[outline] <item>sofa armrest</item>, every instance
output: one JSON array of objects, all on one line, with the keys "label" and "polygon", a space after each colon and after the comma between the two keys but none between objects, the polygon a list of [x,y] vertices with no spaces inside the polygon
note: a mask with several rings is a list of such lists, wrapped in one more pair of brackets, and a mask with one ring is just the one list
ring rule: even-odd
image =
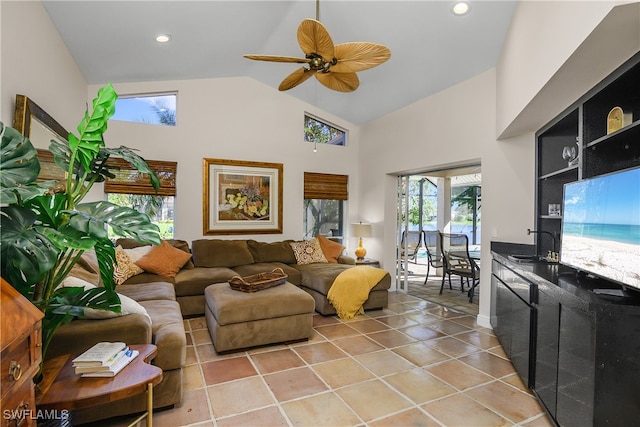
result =
[{"label": "sofa armrest", "polygon": [[338,257],[338,263],[343,264],[354,265],[357,263],[356,262],[355,258],[346,255],[342,255]]},{"label": "sofa armrest", "polygon": [[124,342],[128,345],[135,344],[152,344],[152,329],[150,317],[144,314],[131,314],[113,318],[96,320],[82,319],[76,319],[65,325],[60,326],[53,336],[45,357],[47,359],[69,353],[81,353],[97,343],[105,341],[116,342]]}]

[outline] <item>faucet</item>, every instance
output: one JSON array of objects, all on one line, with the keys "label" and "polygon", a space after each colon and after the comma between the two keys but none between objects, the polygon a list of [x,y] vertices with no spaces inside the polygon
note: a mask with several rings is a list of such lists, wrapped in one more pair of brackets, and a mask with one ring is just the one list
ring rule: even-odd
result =
[{"label": "faucet", "polygon": [[[527,235],[534,233],[542,234],[546,234],[550,236],[552,240],[552,250],[550,254],[548,255],[548,259],[551,261],[557,261],[558,259],[558,255],[556,249],[556,239],[554,234],[550,232],[542,230],[538,231],[539,230],[535,230],[527,229]],[[538,246],[536,244],[536,252],[538,252]],[[537,253],[537,256],[541,254]]]}]

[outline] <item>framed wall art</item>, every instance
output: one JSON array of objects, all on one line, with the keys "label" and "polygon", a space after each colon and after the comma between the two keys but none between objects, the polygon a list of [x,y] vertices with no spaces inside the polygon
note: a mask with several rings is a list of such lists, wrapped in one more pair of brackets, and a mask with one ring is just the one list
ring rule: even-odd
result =
[{"label": "framed wall art", "polygon": [[203,235],[240,234],[271,234],[282,233],[283,228],[282,224],[283,164],[273,163],[204,158],[203,167]]}]

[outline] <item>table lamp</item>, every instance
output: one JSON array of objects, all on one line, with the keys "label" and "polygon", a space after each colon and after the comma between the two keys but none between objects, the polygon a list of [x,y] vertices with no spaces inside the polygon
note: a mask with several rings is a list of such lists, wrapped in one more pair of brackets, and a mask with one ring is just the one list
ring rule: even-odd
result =
[{"label": "table lamp", "polygon": [[354,236],[359,238],[359,242],[358,247],[355,251],[355,254],[358,260],[363,260],[366,254],[366,250],[363,246],[363,237],[371,237],[372,233],[372,229],[371,224],[361,222],[357,224],[352,224],[352,233]]}]

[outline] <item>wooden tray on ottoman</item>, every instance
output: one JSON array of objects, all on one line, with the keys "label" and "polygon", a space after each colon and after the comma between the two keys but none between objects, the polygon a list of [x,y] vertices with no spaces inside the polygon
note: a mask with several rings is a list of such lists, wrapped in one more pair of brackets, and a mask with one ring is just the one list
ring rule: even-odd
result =
[{"label": "wooden tray on ottoman", "polygon": [[284,284],[288,276],[281,268],[277,268],[270,272],[266,272],[243,277],[239,276],[234,276],[228,281],[232,290],[250,293],[259,291]]}]

